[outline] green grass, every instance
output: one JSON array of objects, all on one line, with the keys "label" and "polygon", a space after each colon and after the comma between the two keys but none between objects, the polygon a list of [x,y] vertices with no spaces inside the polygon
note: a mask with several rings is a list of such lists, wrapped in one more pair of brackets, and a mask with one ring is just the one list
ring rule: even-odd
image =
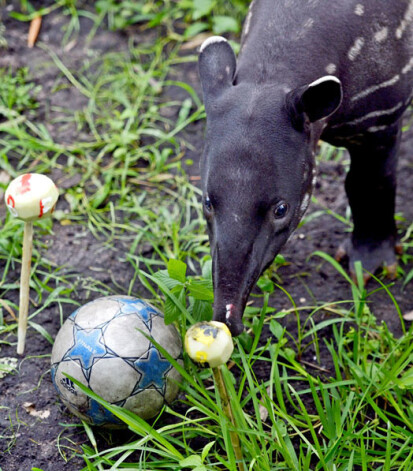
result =
[{"label": "green grass", "polygon": [[[307,320],[307,325],[302,325],[301,342],[322,343],[322,329],[331,328],[333,337],[325,342],[332,359],[332,365],[328,372],[313,374],[298,360],[296,350],[291,349],[289,335],[278,321],[295,313],[268,313],[268,293],[263,294],[263,308],[252,328],[252,335],[238,338],[230,370],[226,365],[222,370],[235,418],[235,429],[240,439],[246,469],[275,470],[344,470],[354,469],[411,470],[413,430],[412,385],[412,329],[397,340],[384,324],[378,325],[367,304],[369,293],[349,280],[354,298],[346,301],[350,308],[320,325]],[[165,411],[175,418],[173,424],[163,425],[162,420],[151,425],[123,409],[110,405],[89,391],[91,396],[123,420],[137,436],[131,443],[105,450],[87,446],[83,448],[88,470],[113,469],[194,469],[199,470],[238,469],[228,435],[233,426],[222,411],[220,399],[212,385],[211,370],[200,370],[185,356],[184,368],[163,352],[182,374],[187,411],[183,416],[167,406]],[[194,309],[194,302],[198,297],[205,301],[211,295],[208,261],[204,265],[205,278],[186,276],[185,264],[170,261],[168,270],[155,273],[153,278],[165,299],[178,299],[172,292],[178,285],[186,294],[175,303],[176,311],[174,318],[184,331],[194,318],[201,319],[206,315],[203,310]],[[274,336],[261,343],[263,326],[268,323]],[[320,305],[310,313],[309,320],[319,311],[333,309],[333,305]],[[258,379],[253,372],[260,367],[266,368],[267,377]],[[134,460],[136,450],[145,458],[145,465]],[[190,443],[199,444],[196,449]]]},{"label": "green grass", "polygon": [[[12,178],[26,170],[58,176],[62,186],[61,201],[54,221],[36,222],[30,326],[49,343],[54,341],[37,319],[44,309],[52,307],[63,323],[65,313],[79,303],[85,293],[93,297],[115,293],[143,295],[164,311],[167,322],[175,322],[183,336],[191,323],[211,317],[213,299],[210,258],[199,193],[184,171],[185,149],[192,145],[183,139],[182,130],[205,117],[203,106],[195,91],[174,74],[178,67],[197,58],[178,53],[183,40],[213,29],[216,33],[238,32],[247,1],[225,2],[220,0],[170,1],[98,1],[94,11],[87,10],[81,2],[63,0],[39,11],[44,16],[60,10],[68,19],[63,40],[67,45],[79,35],[80,19],[87,16],[92,22],[89,41],[104,24],[112,29],[124,29],[138,22],[141,28],[158,32],[145,42],[130,43],[124,52],[86,56],[82,67],[74,70],[48,46],[40,44],[58,75],[50,93],[57,94],[70,88],[84,105],[74,112],[70,107],[46,107],[39,98],[42,86],[32,80],[28,70],[0,69],[0,172]],[[332,258],[321,252],[312,255],[321,263],[330,264],[348,286],[349,299],[327,303],[315,298],[303,308],[285,288],[278,267],[289,263],[281,257],[260,280],[261,294],[256,294],[257,307],[246,308],[248,332],[237,338],[232,361],[222,372],[231,400],[246,470],[411,471],[413,467],[413,328],[404,323],[392,286],[378,280],[379,287],[369,292],[359,283],[354,283]],[[103,434],[83,424],[89,443],[80,450],[75,439],[56,437],[63,462],[82,455],[85,470],[157,469],[209,471],[238,469],[229,436],[233,426],[222,411],[210,370],[199,370],[184,354],[185,365],[174,364],[183,373],[184,413],[167,405],[160,417],[150,423],[95,397],[125,422],[134,433],[131,441],[101,446],[96,434]],[[121,285],[114,279],[105,284],[44,259],[48,240],[58,234],[60,225],[70,225],[94,236],[104,250],[112,250],[120,267],[128,267],[132,275],[128,285]],[[18,285],[21,252],[22,224],[6,215],[0,235],[0,349],[15,344]],[[370,300],[378,290],[385,293],[402,326],[403,335],[398,339],[372,313]],[[412,229],[398,216],[404,228],[401,272],[406,286],[413,278],[411,267]],[[303,224],[326,214],[340,221],[344,230],[351,230],[350,218],[322,208],[303,220]],[[29,1],[22,1],[17,20],[27,21],[39,13]],[[10,417],[10,428],[0,436],[12,453],[18,430]],[[330,162],[342,162],[343,154],[323,145],[320,158]],[[268,304],[273,293],[287,301],[282,312]],[[185,98],[171,101],[167,91],[170,86],[180,87]],[[0,373],[17,374],[10,361],[1,360]],[[55,124],[52,133],[46,125],[46,119]],[[64,136],[68,133],[75,138],[66,143]],[[273,336],[261,335],[265,326]],[[311,351],[315,361],[305,361]],[[319,366],[328,357],[327,368]]]}]

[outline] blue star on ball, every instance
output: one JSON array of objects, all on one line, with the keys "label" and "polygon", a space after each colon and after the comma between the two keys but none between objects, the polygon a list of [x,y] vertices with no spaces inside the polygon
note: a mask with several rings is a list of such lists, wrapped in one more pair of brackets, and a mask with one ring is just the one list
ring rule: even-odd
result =
[{"label": "blue star on ball", "polygon": [[164,390],[165,386],[165,375],[172,366],[169,361],[161,357],[160,353],[155,347],[151,347],[148,351],[148,355],[146,358],[142,357],[134,362],[134,368],[142,375],[137,386],[137,391],[142,390],[150,386],[153,386],[159,390]]},{"label": "blue star on ball", "polygon": [[139,313],[139,316],[148,328],[151,329],[152,321],[152,317],[159,316],[159,313],[153,308],[149,305],[141,301],[142,300],[121,298],[117,300],[122,304],[120,312],[120,315],[124,315],[133,314]]},{"label": "blue star on ball", "polygon": [[90,370],[94,363],[107,355],[107,351],[103,341],[102,330],[99,328],[86,330],[80,329],[75,326],[74,338],[75,340],[74,344],[66,353],[62,360],[68,358],[79,361],[81,367],[86,379],[89,379],[90,374]]}]

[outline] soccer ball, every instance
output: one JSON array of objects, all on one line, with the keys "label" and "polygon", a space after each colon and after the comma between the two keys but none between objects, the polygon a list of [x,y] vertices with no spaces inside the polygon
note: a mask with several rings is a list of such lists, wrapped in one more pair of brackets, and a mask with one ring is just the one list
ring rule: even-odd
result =
[{"label": "soccer ball", "polygon": [[170,403],[177,395],[181,378],[178,372],[142,332],[151,337],[175,359],[182,358],[182,346],[180,336],[173,325],[165,325],[163,315],[152,306],[142,300],[126,296],[109,296],[97,299],[84,305],[71,314],[60,329],[55,341],[51,357],[53,382],[62,401],[71,412],[92,425],[114,426],[123,424],[119,419],[80,390],[65,374],[72,376],[108,402],[125,408],[145,419],[151,418],[158,414],[165,402]]}]

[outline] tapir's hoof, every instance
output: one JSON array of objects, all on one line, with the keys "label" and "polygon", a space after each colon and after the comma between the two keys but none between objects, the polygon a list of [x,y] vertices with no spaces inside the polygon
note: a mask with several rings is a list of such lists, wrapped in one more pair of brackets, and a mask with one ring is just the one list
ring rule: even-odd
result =
[{"label": "tapir's hoof", "polygon": [[[363,285],[365,286],[371,278],[371,274],[369,272],[363,271],[363,276],[362,274],[363,281]],[[350,271],[350,275],[353,282],[357,284],[358,282],[357,274],[354,269],[351,268]]]},{"label": "tapir's hoof", "polygon": [[378,269],[383,268],[385,275],[392,280],[396,279],[398,266],[396,254],[402,254],[402,247],[400,243],[394,244],[390,239],[374,245],[362,245],[354,246],[350,239],[340,245],[335,255],[335,259],[340,262],[348,260],[350,274],[353,281],[357,282],[357,276],[354,267],[357,261],[361,262],[363,269],[363,281],[365,285],[371,277]]}]

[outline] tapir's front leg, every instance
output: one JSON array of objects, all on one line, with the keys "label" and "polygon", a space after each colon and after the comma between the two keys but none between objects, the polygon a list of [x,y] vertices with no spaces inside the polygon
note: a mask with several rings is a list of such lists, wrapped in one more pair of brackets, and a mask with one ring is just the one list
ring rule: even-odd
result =
[{"label": "tapir's front leg", "polygon": [[[390,277],[396,276],[397,263],[395,254],[396,236],[396,227],[394,218],[395,204],[397,155],[400,139],[400,126],[396,125],[383,131],[376,132],[362,139],[358,144],[352,144],[348,147],[351,155],[351,163],[350,170],[347,176],[345,186],[353,216],[354,228],[351,240],[339,252],[339,258],[345,251],[349,258],[350,270],[354,277],[354,265],[355,261],[361,261],[364,269],[373,274],[382,264],[387,270]],[[365,279],[370,278],[367,273]]]}]

